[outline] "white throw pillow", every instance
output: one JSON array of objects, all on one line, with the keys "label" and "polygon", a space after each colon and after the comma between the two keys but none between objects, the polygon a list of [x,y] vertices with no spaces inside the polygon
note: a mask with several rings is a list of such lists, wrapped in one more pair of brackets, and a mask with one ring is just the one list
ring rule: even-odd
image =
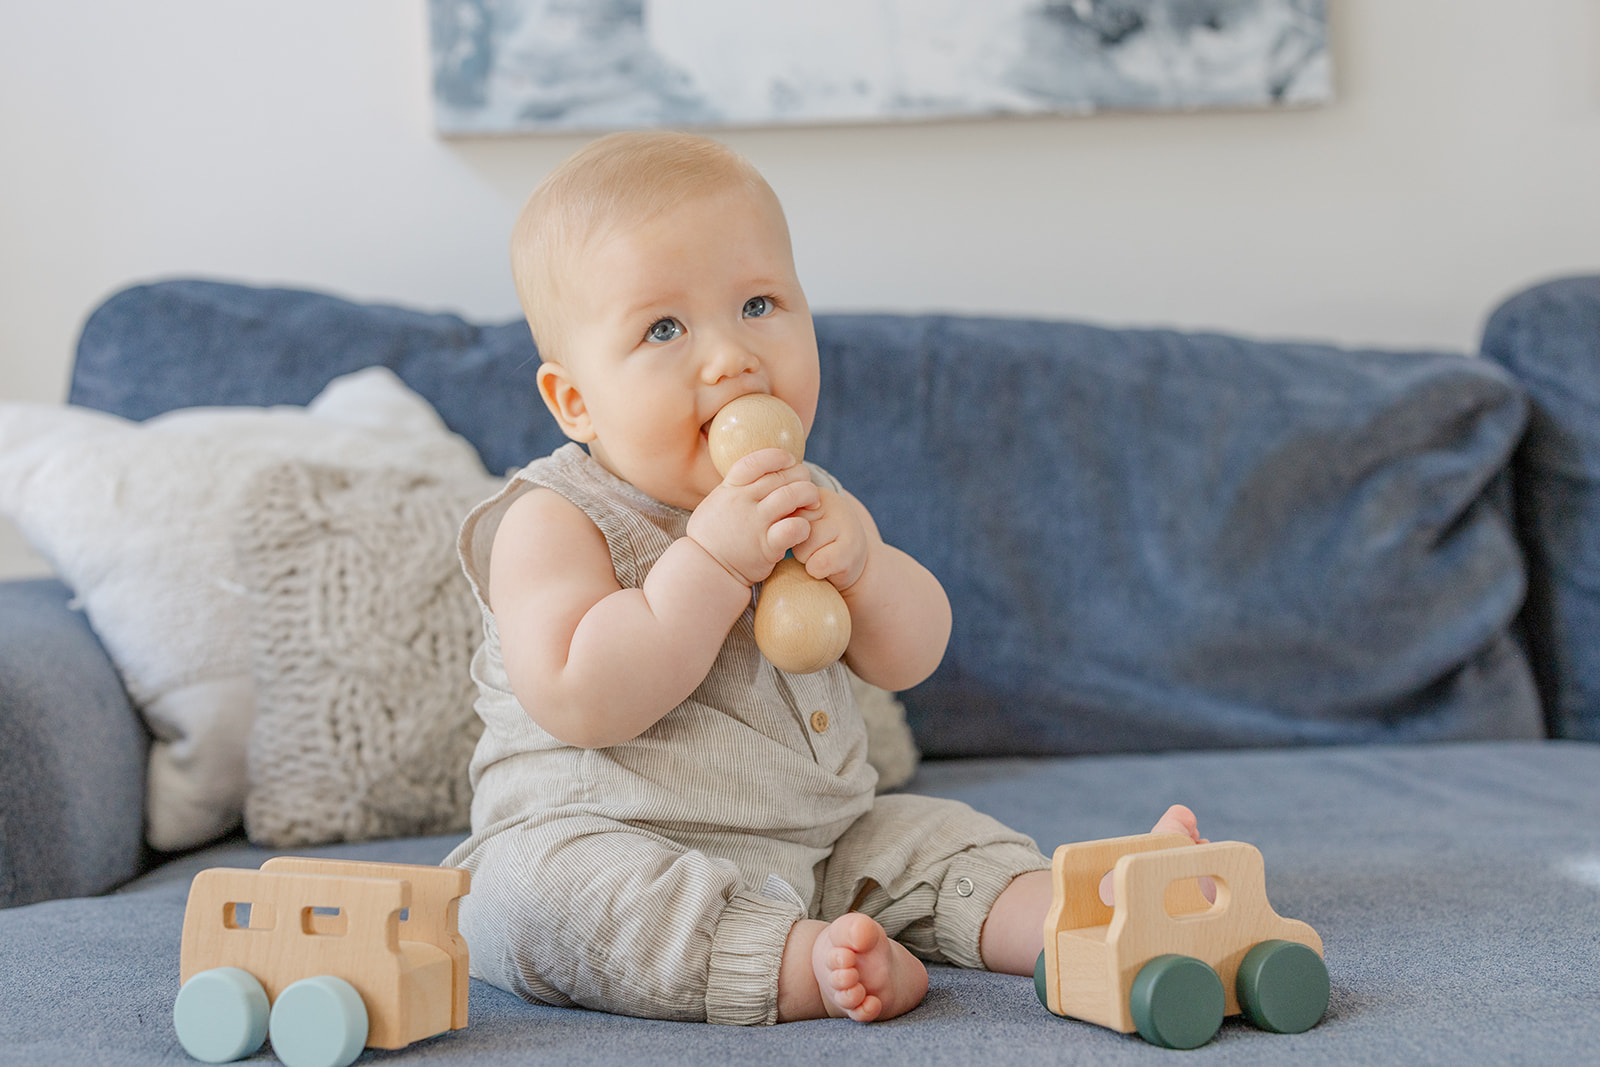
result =
[{"label": "white throw pillow", "polygon": [[0,404],[0,508],[71,587],[154,735],[148,778],[147,839],[161,851],[192,847],[219,836],[239,823],[246,794],[246,746],[255,709],[246,605],[236,572],[231,538],[245,487],[255,472],[292,458],[367,468],[403,467],[449,478],[483,478],[486,473],[470,443],[449,432],[430,405],[384,368],[370,368],[333,381],[307,408],[185,408],[140,423],[86,409],[36,404]]}]

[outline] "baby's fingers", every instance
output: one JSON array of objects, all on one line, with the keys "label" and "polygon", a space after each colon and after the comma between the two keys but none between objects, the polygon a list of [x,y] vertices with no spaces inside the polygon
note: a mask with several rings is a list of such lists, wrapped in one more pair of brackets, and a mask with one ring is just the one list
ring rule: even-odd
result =
[{"label": "baby's fingers", "polygon": [[809,475],[798,465],[787,451],[777,448],[767,448],[756,450],[741,458],[728,468],[723,482],[733,486],[747,486],[755,483],[765,476],[798,468],[797,477],[804,477],[809,481]]},{"label": "baby's fingers", "polygon": [[819,546],[813,546],[803,555],[798,550],[796,556],[805,566],[807,573],[813,578],[824,581],[841,568],[839,564],[839,554],[836,541],[830,541]]},{"label": "baby's fingers", "polygon": [[810,521],[797,515],[791,515],[772,524],[767,530],[767,541],[770,547],[780,554],[784,553],[801,543],[810,535]]},{"label": "baby's fingers", "polygon": [[758,510],[763,519],[769,523],[803,511],[809,514],[800,516],[809,520],[814,517],[819,503],[819,494],[816,486],[809,481],[795,481],[779,484],[761,499]]}]

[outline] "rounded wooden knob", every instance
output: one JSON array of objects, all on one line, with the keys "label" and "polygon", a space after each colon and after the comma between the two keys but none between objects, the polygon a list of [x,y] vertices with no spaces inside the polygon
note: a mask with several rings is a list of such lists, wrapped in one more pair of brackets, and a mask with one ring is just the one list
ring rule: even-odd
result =
[{"label": "rounded wooden knob", "polygon": [[[812,578],[798,561],[791,557],[780,562],[762,585],[754,620],[756,642],[765,657],[782,671],[794,674],[813,673],[838,661],[848,645],[852,628],[848,608],[838,590],[829,581]],[[785,402],[766,394],[748,394],[725,405],[713,419],[707,433],[713,463],[722,475],[743,456],[764,448],[777,447],[789,452],[797,464],[804,458],[804,428],[798,416]]]},{"label": "rounded wooden knob", "polygon": [[793,674],[806,674],[824,669],[838,660],[847,648],[851,633],[851,620],[847,606],[838,590],[829,581],[813,578],[793,556],[781,560],[763,584],[754,619],[755,638],[765,657],[781,670]]},{"label": "rounded wooden knob", "polygon": [[783,448],[798,463],[804,460],[804,429],[798,414],[779,398],[765,394],[747,394],[723,406],[713,419],[708,429],[708,439],[712,460],[719,474],[725,476],[734,463],[752,452],[771,447]]}]

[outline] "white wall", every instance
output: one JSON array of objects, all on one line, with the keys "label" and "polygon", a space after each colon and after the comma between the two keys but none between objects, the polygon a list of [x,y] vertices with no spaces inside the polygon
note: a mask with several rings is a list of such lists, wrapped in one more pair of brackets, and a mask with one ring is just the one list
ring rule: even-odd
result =
[{"label": "white wall", "polygon": [[[1537,278],[1600,267],[1600,2],[1591,0],[1331,0],[1338,102],[1312,111],[1146,115],[722,132],[762,168],[786,203],[809,296],[817,309],[958,310],[1223,329],[1259,335],[1470,350],[1493,302]],[[585,137],[559,136],[443,141],[431,133],[425,0],[277,0],[269,5],[190,0],[57,0],[0,5],[0,400],[61,401],[76,333],[86,311],[115,288],[155,276],[202,275],[313,287],[500,320],[516,313],[503,252],[510,221],[529,188]],[[6,530],[0,530],[0,575],[37,570]]]}]

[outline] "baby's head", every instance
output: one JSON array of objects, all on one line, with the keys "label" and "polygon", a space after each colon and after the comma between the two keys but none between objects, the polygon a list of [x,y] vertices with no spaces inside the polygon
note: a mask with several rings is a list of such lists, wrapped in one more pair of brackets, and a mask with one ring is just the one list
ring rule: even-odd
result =
[{"label": "baby's head", "polygon": [[736,153],[706,138],[670,133],[628,133],[602,138],[562,164],[535,190],[517,221],[511,242],[514,280],[543,362],[537,372],[540,396],[568,437],[584,444],[604,467],[661,501],[691,509],[722,480],[710,459],[703,430],[720,406],[748,392],[770,393],[789,403],[809,430],[819,389],[816,343],[808,305],[796,276],[788,230],[776,196],[754,167]]},{"label": "baby's head", "polygon": [[573,265],[594,243],[622,228],[645,222],[688,200],[734,187],[768,203],[780,222],[784,219],[779,201],[763,177],[742,155],[709,138],[674,132],[626,132],[606,136],[586,146],[555,168],[531,194],[514,224],[511,242],[511,265],[516,292],[543,360],[561,362],[565,354],[567,289]]}]

